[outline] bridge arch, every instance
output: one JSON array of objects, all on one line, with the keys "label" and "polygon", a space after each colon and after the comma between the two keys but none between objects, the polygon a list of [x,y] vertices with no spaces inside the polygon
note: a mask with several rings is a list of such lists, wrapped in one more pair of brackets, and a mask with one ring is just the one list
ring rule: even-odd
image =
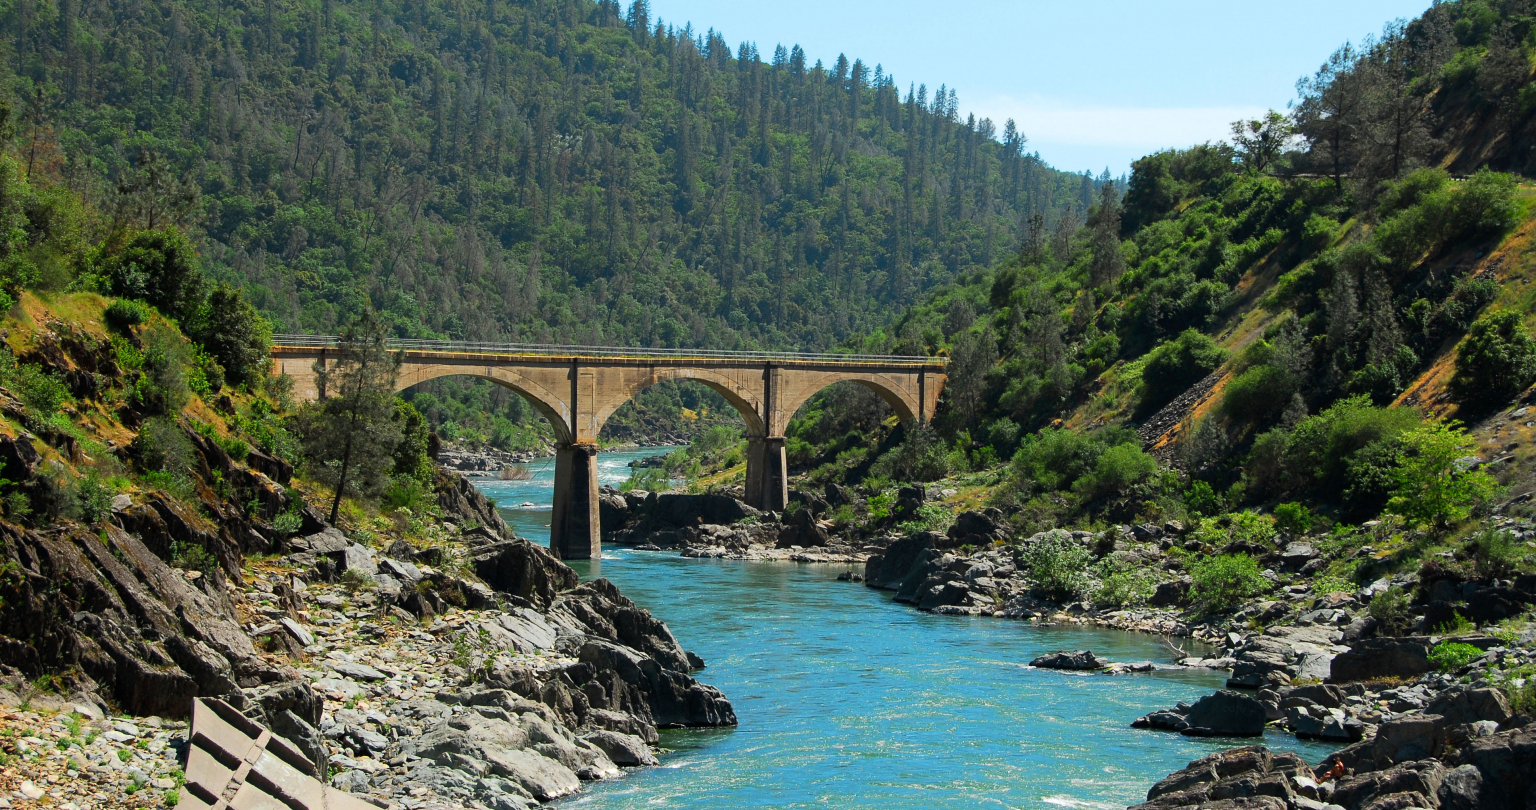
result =
[{"label": "bridge arch", "polygon": [[457,364],[426,364],[407,361],[401,366],[395,388],[397,393],[431,380],[451,376],[465,376],[488,381],[509,389],[520,395],[534,407],[553,427],[558,442],[570,443],[574,439],[568,405],[565,400],[549,390],[546,381],[536,380],[514,368],[495,366],[481,366],[469,367]]},{"label": "bridge arch", "polygon": [[723,373],[712,369],[677,367],[661,367],[652,369],[645,369],[643,374],[628,374],[621,384],[609,386],[605,394],[595,405],[593,428],[594,437],[606,422],[621,406],[648,388],[665,381],[690,381],[702,384],[722,395],[743,418],[749,438],[766,436],[766,425],[763,415],[763,386],[760,374]]},{"label": "bridge arch", "polygon": [[795,382],[780,404],[785,424],[778,427],[781,432],[786,428],[789,420],[811,397],[830,386],[842,382],[852,382],[873,392],[888,404],[904,424],[932,416],[924,412],[925,393],[920,383],[915,385],[910,378],[897,378],[877,372],[837,371],[803,377]]}]

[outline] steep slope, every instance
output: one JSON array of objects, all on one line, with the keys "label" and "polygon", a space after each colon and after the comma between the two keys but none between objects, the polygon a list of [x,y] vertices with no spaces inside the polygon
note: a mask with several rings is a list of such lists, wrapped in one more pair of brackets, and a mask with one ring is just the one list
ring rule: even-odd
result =
[{"label": "steep slope", "polygon": [[63,5],[17,4],[0,13],[10,43],[3,64],[29,166],[66,177],[116,219],[149,229],[171,220],[192,229],[213,275],[244,287],[281,331],[331,331],[371,302],[402,336],[671,346],[821,348],[880,325],[918,293],[1013,251],[1026,216],[1083,212],[1099,184],[1084,176],[1056,172],[1025,152],[1023,135],[988,121],[961,120],[954,91],[912,88],[903,100],[893,77],[858,60],[812,65],[798,47],[769,55],[746,42],[734,53],[719,34],[661,25],[641,1],[625,11],[613,2],[506,0],[485,4],[368,2],[128,4],[91,0]]}]

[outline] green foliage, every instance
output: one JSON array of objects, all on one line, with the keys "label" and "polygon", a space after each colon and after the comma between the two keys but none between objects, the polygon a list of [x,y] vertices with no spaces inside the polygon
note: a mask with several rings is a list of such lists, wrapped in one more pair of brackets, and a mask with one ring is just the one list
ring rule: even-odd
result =
[{"label": "green foliage", "polygon": [[1222,415],[1235,420],[1253,422],[1266,420],[1278,414],[1290,401],[1292,394],[1298,390],[1299,382],[1291,373],[1280,367],[1265,364],[1252,367],[1228,382],[1218,409]]},{"label": "green foliage", "polygon": [[[1096,475],[1103,457],[1110,448],[1127,447],[1139,450],[1139,439],[1132,430],[1112,426],[1093,433],[1082,433],[1066,429],[1046,428],[1025,438],[1011,463],[1011,470],[1018,485],[1042,491],[1057,491],[1071,489],[1082,477]],[[1130,473],[1132,478],[1144,465],[1131,454],[1121,452],[1106,465],[1104,483],[1111,486],[1120,482],[1114,479],[1121,473]],[[1091,487],[1097,490],[1097,482]]]},{"label": "green foliage", "polygon": [[181,412],[190,401],[192,390],[188,378],[188,369],[194,362],[193,350],[174,327],[160,321],[150,325],[142,335],[143,348],[139,374],[133,382],[128,401],[135,409],[152,416],[173,416]]},{"label": "green foliage", "polygon": [[1142,409],[1149,411],[1161,406],[1213,371],[1225,361],[1227,353],[1209,337],[1193,329],[1186,329],[1176,339],[1163,343],[1151,352],[1142,371],[1143,388]]},{"label": "green foliage", "polygon": [[890,517],[896,499],[894,494],[889,492],[881,492],[868,499],[869,514],[872,521],[882,521]]},{"label": "green foliage", "polygon": [[1184,499],[1186,507],[1193,516],[1213,516],[1226,510],[1227,502],[1208,482],[1201,480],[1194,480],[1190,484],[1185,494]]},{"label": "green foliage", "polygon": [[147,475],[161,476],[160,480],[168,483],[177,482],[184,486],[196,473],[199,463],[194,446],[173,418],[166,417],[156,417],[146,421],[140,428],[129,448],[129,453],[136,466]]},{"label": "green foliage", "polygon": [[1157,471],[1156,461],[1134,444],[1120,444],[1108,448],[1099,456],[1092,472],[1076,481],[1073,486],[1074,491],[1086,498],[1091,499],[1125,494],[1133,487],[1151,478]]},{"label": "green foliage", "polygon": [[953,515],[949,510],[940,504],[928,503],[919,506],[912,520],[905,521],[898,525],[897,530],[904,534],[913,534],[923,531],[933,531],[942,532],[946,530],[953,521]]},{"label": "green foliage", "polygon": [[233,384],[249,386],[266,376],[271,344],[271,326],[239,290],[220,284],[211,291],[191,320],[189,331]]},{"label": "green foliage", "polygon": [[1386,635],[1397,635],[1409,631],[1412,617],[1410,594],[1401,588],[1389,588],[1373,596],[1368,607],[1369,615],[1378,622],[1380,631]]},{"label": "green foliage", "polygon": [[1495,409],[1508,402],[1536,380],[1536,342],[1530,335],[1519,313],[1508,311],[1486,314],[1472,324],[1466,339],[1458,349],[1456,360],[1456,375],[1453,382],[1461,401],[1469,407],[1479,409]]},{"label": "green foliage", "polygon": [[374,586],[374,580],[372,576],[356,568],[352,568],[343,573],[340,580],[342,587],[350,594],[354,595],[363,589]]},{"label": "green foliage", "polygon": [[190,540],[185,542],[177,540],[172,543],[171,550],[170,563],[173,567],[191,571],[194,570],[210,576],[219,566],[217,559],[203,546]]},{"label": "green foliage", "polygon": [[140,302],[127,299],[117,299],[105,308],[103,315],[105,323],[110,329],[123,334],[128,334],[132,327],[139,326],[149,321],[151,317],[151,312],[147,306]]},{"label": "green foliage", "polygon": [[1085,595],[1090,585],[1088,571],[1092,558],[1091,553],[1073,540],[1069,533],[1058,531],[1049,533],[1024,547],[1021,553],[1021,559],[1028,575],[1042,594],[1052,600],[1066,602]]},{"label": "green foliage", "polygon": [[1453,611],[1451,618],[1429,629],[1433,632],[1444,635],[1465,635],[1476,631],[1476,625],[1457,611]]},{"label": "green foliage", "polygon": [[1278,504],[1274,510],[1275,525],[1277,529],[1288,534],[1297,535],[1306,534],[1312,527],[1316,518],[1305,504],[1293,502]]},{"label": "green foliage", "polygon": [[1157,582],[1154,573],[1134,561],[1116,554],[1105,557],[1095,568],[1099,583],[1093,595],[1097,604],[1114,608],[1133,608],[1145,605],[1155,593]]},{"label": "green foliage", "polygon": [[1429,653],[1429,662],[1442,672],[1455,672],[1463,668],[1482,655],[1482,651],[1478,648],[1466,643],[1447,641],[1442,641],[1434,646]]},{"label": "green foliage", "polygon": [[1357,467],[1363,459],[1375,459],[1376,468],[1385,475],[1395,461],[1395,451],[1389,451],[1385,459],[1365,451],[1369,448],[1391,448],[1397,439],[1420,424],[1419,414],[1410,408],[1377,408],[1365,397],[1356,396],[1341,400],[1320,413],[1302,420],[1294,429],[1277,428],[1263,435],[1254,444],[1246,470],[1258,489],[1305,492],[1325,501],[1362,502],[1369,494],[1361,482],[1368,483],[1373,470]]},{"label": "green foliage", "polygon": [[1477,443],[1454,423],[1435,421],[1404,434],[1396,464],[1390,475],[1392,495],[1387,507],[1415,522],[1441,527],[1466,518],[1474,508],[1490,499],[1498,489],[1496,481],[1482,469],[1467,469],[1464,459],[1473,456]]},{"label": "green foliage", "polygon": [[671,482],[663,469],[654,468],[633,468],[630,477],[620,484],[619,489],[624,492],[639,490],[649,492],[665,491],[671,488]]},{"label": "green foliage", "polygon": [[351,489],[352,494],[373,498],[387,485],[401,439],[401,426],[393,390],[398,369],[397,357],[387,350],[384,326],[372,312],[365,312],[343,329],[334,360],[320,373],[319,383],[328,394],[324,400],[306,405],[296,416],[295,421],[309,474],[334,490],[329,520],[336,523],[342,499]]},{"label": "green foliage", "polygon": [[87,524],[96,523],[110,513],[113,498],[117,493],[115,487],[93,470],[76,482],[72,499],[73,507],[71,516]]},{"label": "green foliage", "polygon": [[948,449],[929,424],[919,424],[907,426],[902,442],[877,460],[871,468],[872,473],[900,481],[925,482],[937,480],[949,474],[954,467]]},{"label": "green foliage", "polygon": [[1524,542],[1507,532],[1490,527],[1474,534],[1465,541],[1464,554],[1476,563],[1478,576],[1486,578],[1511,578],[1532,569],[1532,551]]},{"label": "green foliage", "polygon": [[430,432],[425,417],[410,403],[397,399],[394,402],[395,409],[394,420],[399,425],[400,439],[393,452],[393,472],[396,477],[404,476],[429,485],[436,473],[436,466],[428,455]]},{"label": "green foliage", "polygon": [[1191,596],[1196,603],[1208,611],[1224,611],[1235,607],[1243,601],[1266,591],[1269,585],[1256,562],[1246,554],[1225,554],[1202,559],[1190,567],[1190,574],[1192,579]]},{"label": "green foliage", "polygon": [[186,236],[176,229],[158,229],[138,232],[129,237],[121,249],[113,252],[103,260],[101,270],[107,294],[142,301],[170,317],[181,319],[196,315],[203,293],[203,280],[195,249]]}]

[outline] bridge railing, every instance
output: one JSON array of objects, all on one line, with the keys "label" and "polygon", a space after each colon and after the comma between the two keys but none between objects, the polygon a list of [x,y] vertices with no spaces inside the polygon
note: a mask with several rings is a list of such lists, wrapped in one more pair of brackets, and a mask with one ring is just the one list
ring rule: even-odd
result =
[{"label": "bridge railing", "polygon": [[[413,351],[520,356],[586,356],[612,358],[632,358],[814,361],[868,364],[893,364],[919,366],[946,365],[948,357],[930,357],[825,353],[767,352],[696,349],[653,349],[568,345],[466,342],[413,339],[390,339],[387,344],[393,349]],[[274,347],[299,348],[334,348],[339,344],[336,336],[278,334],[271,337]]]}]

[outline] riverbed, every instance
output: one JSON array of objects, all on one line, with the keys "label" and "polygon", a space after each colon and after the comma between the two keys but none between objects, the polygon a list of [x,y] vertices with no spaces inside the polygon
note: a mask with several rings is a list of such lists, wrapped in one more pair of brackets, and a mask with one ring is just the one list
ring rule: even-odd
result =
[{"label": "riverbed", "polygon": [[[642,552],[610,546],[601,560],[573,564],[584,579],[603,575],[666,622],[682,643],[709,663],[697,677],[724,690],[741,720],[738,729],[664,731],[662,766],[594,785],[560,805],[573,808],[770,808],[821,807],[878,810],[905,808],[1121,808],[1142,800],[1153,782],[1206,753],[1255,740],[1202,740],[1128,728],[1131,720],[1149,711],[1196,699],[1221,686],[1225,673],[1169,669],[1141,675],[1109,676],[1029,669],[1027,662],[1044,651],[1087,648],[1110,660],[1168,662],[1180,656],[1163,637],[1071,627],[1037,627],[1018,621],[929,615],[890,601],[890,594],[835,580],[845,566],[683,559],[674,552]],[[481,487],[504,507],[533,502],[537,507],[504,511],[514,529],[543,543],[547,539],[549,483],[536,463],[534,481],[482,483]],[[628,476],[628,459],[663,453],[664,448],[599,456],[601,481],[613,484]],[[1333,748],[1272,732],[1263,741],[1275,749],[1297,751],[1314,763]]]}]

